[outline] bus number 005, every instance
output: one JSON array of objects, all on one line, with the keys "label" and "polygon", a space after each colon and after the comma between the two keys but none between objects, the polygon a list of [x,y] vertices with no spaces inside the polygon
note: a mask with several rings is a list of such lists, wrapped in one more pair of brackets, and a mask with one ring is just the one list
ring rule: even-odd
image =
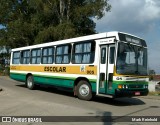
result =
[{"label": "bus number 005", "polygon": [[92,70],[87,70],[87,74],[94,74],[94,71]]}]

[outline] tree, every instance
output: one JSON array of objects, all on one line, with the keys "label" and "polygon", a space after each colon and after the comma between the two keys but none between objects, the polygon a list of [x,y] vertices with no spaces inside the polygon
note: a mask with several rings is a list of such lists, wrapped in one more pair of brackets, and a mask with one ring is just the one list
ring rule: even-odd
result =
[{"label": "tree", "polygon": [[[30,17],[31,15],[27,0],[1,0],[1,2],[0,9],[2,10],[0,13],[0,24],[1,24],[6,28],[0,30],[6,33],[5,34],[1,40],[0,42],[2,43],[6,42],[5,45],[7,44],[13,48],[33,44],[32,24],[30,21]],[[3,35],[2,33],[1,37]]]},{"label": "tree", "polygon": [[156,75],[156,74],[155,70],[149,70],[149,75]]},{"label": "tree", "polygon": [[104,11],[109,11],[112,7],[108,4],[108,0],[1,0],[0,9],[1,10],[0,15],[0,22],[5,28],[0,32],[1,36],[5,32],[5,36],[1,37],[0,42],[7,44],[13,48],[17,47],[26,46],[34,44],[65,39],[78,36],[93,34],[96,32],[95,29],[96,24],[93,20],[94,18],[101,19],[104,15]]}]

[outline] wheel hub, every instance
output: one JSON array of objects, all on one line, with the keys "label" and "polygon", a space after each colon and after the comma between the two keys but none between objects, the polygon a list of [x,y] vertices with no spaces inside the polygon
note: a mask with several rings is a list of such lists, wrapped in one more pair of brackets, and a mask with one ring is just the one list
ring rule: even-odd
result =
[{"label": "wheel hub", "polygon": [[32,79],[30,78],[28,78],[28,86],[31,87],[32,85]]},{"label": "wheel hub", "polygon": [[89,93],[89,87],[86,85],[81,85],[79,89],[79,93],[83,96],[87,96]]}]

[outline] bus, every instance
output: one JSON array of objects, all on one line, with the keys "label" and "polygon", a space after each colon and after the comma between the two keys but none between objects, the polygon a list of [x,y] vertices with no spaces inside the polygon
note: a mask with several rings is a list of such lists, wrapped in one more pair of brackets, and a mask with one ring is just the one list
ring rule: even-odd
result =
[{"label": "bus", "polygon": [[63,40],[52,42],[17,48],[11,50],[10,71],[10,78],[19,81],[24,82],[28,88],[32,90],[37,86],[44,85],[50,85],[59,88],[70,89],[77,98],[84,100],[91,100],[93,96],[104,96],[115,98],[123,97],[144,96],[148,94],[148,83],[149,79],[148,74],[148,67],[147,44],[143,39],[133,35],[124,32],[112,31],[113,32],[108,32],[85,36]]}]

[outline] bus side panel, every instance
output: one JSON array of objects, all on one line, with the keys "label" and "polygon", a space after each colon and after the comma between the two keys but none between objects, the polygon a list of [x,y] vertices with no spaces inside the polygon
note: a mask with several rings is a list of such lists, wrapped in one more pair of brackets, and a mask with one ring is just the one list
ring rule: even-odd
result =
[{"label": "bus side panel", "polygon": [[73,88],[74,84],[74,80],[72,79],[66,79],[62,77],[60,78],[50,76],[52,77],[46,77],[35,75],[34,78],[34,82],[37,84],[49,85],[53,85],[61,87]]},{"label": "bus side panel", "polygon": [[89,82],[91,83],[92,91],[92,92],[96,92],[96,88],[97,86],[96,82]]},{"label": "bus side panel", "polygon": [[18,81],[25,82],[26,78],[26,74],[12,73],[10,73],[10,78]]},{"label": "bus side panel", "polygon": [[[40,76],[36,75],[35,77],[34,75],[34,80],[36,84],[51,85],[59,87],[73,88],[74,86],[74,82],[76,78],[57,77],[52,76],[48,77]],[[95,92],[96,92],[96,82],[91,81],[90,84],[91,82],[92,91]]]},{"label": "bus side panel", "polygon": [[[34,76],[34,80],[35,84],[48,85],[52,85],[57,87],[61,87],[72,88],[74,87],[74,82],[76,78],[62,77],[50,76],[32,75]],[[25,82],[26,80],[26,74],[20,73],[10,73],[10,78],[18,81]],[[96,92],[96,82],[92,80],[90,82],[92,88],[92,92]]]}]

